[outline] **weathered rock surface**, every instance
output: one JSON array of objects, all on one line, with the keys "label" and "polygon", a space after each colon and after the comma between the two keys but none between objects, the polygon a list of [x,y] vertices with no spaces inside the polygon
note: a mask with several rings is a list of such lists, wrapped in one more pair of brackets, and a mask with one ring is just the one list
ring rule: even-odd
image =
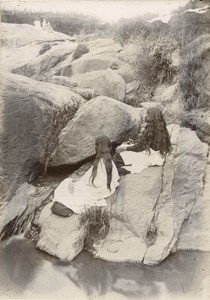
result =
[{"label": "weathered rock surface", "polygon": [[[179,249],[196,249],[210,251],[210,243],[209,226],[206,226],[206,221],[209,210],[207,199],[209,192],[209,176],[203,177],[205,172],[209,175],[209,167],[206,170],[208,147],[197,138],[195,132],[172,123],[168,128],[174,150],[166,159],[164,166],[160,167],[150,167],[139,174],[132,174],[121,177],[119,186],[115,194],[107,199],[107,210],[110,216],[110,228],[106,237],[93,245],[92,255],[97,258],[115,262],[142,262],[147,265],[154,265],[159,263],[171,253]],[[81,251],[85,235],[84,228],[80,229],[78,216],[74,215],[66,219],[52,215],[50,209],[51,204],[45,207],[40,216],[39,223],[41,227],[41,233],[38,243],[38,247],[51,254],[61,258],[70,260]],[[78,180],[78,173],[83,173],[88,166],[75,175]],[[68,230],[69,235],[65,234]]]},{"label": "weathered rock surface", "polygon": [[138,111],[134,108],[113,99],[102,96],[89,101],[79,109],[75,116],[62,131],[59,136],[59,144],[53,157],[50,162],[50,166],[55,166],[69,164],[75,164],[95,154],[95,147],[94,142],[96,137],[102,134],[107,135],[111,141],[122,141],[126,135],[130,135],[138,133],[140,122],[140,116]]},{"label": "weathered rock surface", "polygon": [[71,77],[71,80],[76,83],[79,88],[86,89],[94,89],[96,94],[102,96],[106,96],[120,101],[123,102],[125,101],[126,89],[125,81],[117,73],[110,69],[105,70],[89,72]]},{"label": "weathered rock surface", "polygon": [[172,85],[161,85],[156,89],[155,94],[152,100],[160,104],[159,105],[159,106],[163,113],[167,124],[170,124],[175,123],[180,124],[181,120],[180,119],[180,113],[181,109],[180,105],[181,96],[180,92],[179,85],[180,84],[176,83]]},{"label": "weathered rock surface", "polygon": [[9,48],[15,48],[23,46],[32,43],[36,41],[44,42],[49,41],[63,40],[67,40],[71,41],[76,39],[74,39],[69,36],[59,32],[56,32],[50,33],[41,29],[39,29],[34,26],[26,24],[19,24],[1,23],[1,36],[2,46],[6,46]]},{"label": "weathered rock surface", "polygon": [[182,123],[186,126],[195,129],[198,136],[202,141],[208,143],[210,146],[210,111],[208,110],[197,109],[193,109],[190,111],[186,111],[182,110],[181,117]]},{"label": "weathered rock surface", "polygon": [[52,206],[52,203],[48,203],[42,211],[39,220],[39,224],[41,227],[41,231],[39,235],[39,240],[36,247],[46,252],[63,260],[72,260],[76,255],[80,253],[83,248],[84,240],[85,236],[85,232],[84,228],[80,226],[79,217],[81,216],[74,214],[70,217],[65,218],[57,216],[51,213],[50,207]]},{"label": "weathered rock surface", "polygon": [[178,244],[177,248],[183,250],[188,249],[205,251],[209,251],[210,247],[210,222],[209,224],[210,206],[209,196],[210,194],[210,165],[207,166],[205,177],[205,185],[203,193],[198,199],[193,207],[188,219],[182,226],[181,231],[179,235]]},{"label": "weathered rock surface", "polygon": [[[58,65],[64,60],[72,54],[77,45],[76,43],[68,41],[65,41],[57,43],[53,42],[44,43],[36,45],[28,45],[15,49],[10,49],[10,51],[7,51],[8,54],[4,62],[9,68],[12,73],[18,74],[33,78],[39,80],[43,79],[51,73],[53,73],[54,68]],[[37,49],[37,52],[34,50]]]},{"label": "weathered rock surface", "polygon": [[80,106],[84,101],[81,97],[65,87],[40,82],[38,85],[36,81],[20,75],[10,74],[5,74],[0,81],[2,85],[0,98],[2,102],[3,108],[1,108],[1,129],[0,133],[1,147],[2,154],[0,163],[2,171],[5,177],[1,178],[4,182],[4,178],[8,183],[4,190],[13,189],[19,184],[25,181],[30,180],[39,172],[39,164],[44,164],[50,154],[54,151],[57,141],[58,134],[61,130],[74,115]]},{"label": "weathered rock surface", "polygon": [[[181,229],[185,228],[194,206],[198,203],[202,194],[203,184],[203,177],[207,162],[207,145],[201,142],[193,131],[185,128],[180,129],[179,125],[169,125],[169,131],[173,146],[173,150],[172,154],[168,156],[163,167],[152,167],[145,170],[140,174],[128,175],[121,178],[120,185],[112,201],[110,208],[111,220],[111,228],[106,238],[99,245],[95,245],[95,249],[94,256],[110,261],[143,261],[144,264],[150,265],[159,263],[168,256],[170,252],[176,249]],[[208,244],[209,236],[207,234],[200,238]],[[188,248],[197,248],[191,239],[191,246]],[[208,245],[206,249],[210,250]]]},{"label": "weathered rock surface", "polygon": [[70,62],[66,64],[60,68],[59,75],[67,76],[71,76],[81,74],[88,72],[101,70],[105,70],[109,68],[116,70],[120,62],[117,57],[118,53],[122,47],[111,39],[96,39],[98,40],[87,42],[86,44],[90,52],[83,54],[80,58]]}]

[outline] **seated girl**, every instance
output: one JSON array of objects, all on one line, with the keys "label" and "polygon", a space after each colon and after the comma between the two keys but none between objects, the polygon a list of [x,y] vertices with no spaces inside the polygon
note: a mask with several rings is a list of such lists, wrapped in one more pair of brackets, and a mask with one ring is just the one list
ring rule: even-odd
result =
[{"label": "seated girl", "polygon": [[147,124],[145,128],[137,143],[132,145],[124,144],[121,145],[116,148],[117,155],[115,155],[114,160],[119,161],[119,153],[124,162],[123,168],[132,173],[139,173],[149,166],[158,165],[163,165],[165,156],[170,153],[171,149],[171,143],[169,135],[166,127],[166,123],[163,115],[159,108],[148,108],[145,120]]},{"label": "seated girl", "polygon": [[115,190],[119,184],[118,182],[119,178],[118,172],[116,167],[112,160],[111,153],[111,145],[110,141],[107,136],[101,136],[95,139],[95,143],[96,157],[92,167],[75,183],[72,182],[72,178],[67,178],[61,182],[54,192],[54,204],[52,208],[53,213],[58,214],[64,216],[68,216],[73,212],[77,214],[80,214],[92,206],[106,206],[105,198],[106,198],[115,192]]}]

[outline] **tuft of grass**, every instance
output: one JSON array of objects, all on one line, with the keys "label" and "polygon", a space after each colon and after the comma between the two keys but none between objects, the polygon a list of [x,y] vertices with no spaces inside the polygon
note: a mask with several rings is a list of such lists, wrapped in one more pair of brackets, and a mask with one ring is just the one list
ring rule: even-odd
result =
[{"label": "tuft of grass", "polygon": [[85,243],[85,248],[90,250],[93,249],[93,244],[99,242],[100,240],[105,238],[110,228],[110,224],[109,215],[107,211],[100,207],[92,207],[88,209],[82,214],[81,213],[80,221],[80,225],[84,227],[86,232]]},{"label": "tuft of grass", "polygon": [[136,59],[133,64],[136,75],[138,79],[145,87],[150,88],[150,90],[158,85],[165,83],[172,84],[173,79],[177,73],[177,68],[173,66],[171,57],[173,52],[177,49],[178,45],[174,39],[167,37],[163,37],[156,40],[149,38],[145,40],[143,39],[138,42],[136,46],[136,52],[137,50]]},{"label": "tuft of grass", "polygon": [[210,106],[210,99],[208,93],[206,92],[207,88],[206,89],[208,74],[209,72],[208,67],[207,58],[205,58],[206,55],[202,53],[200,54],[193,53],[193,49],[187,49],[182,55],[180,70],[181,70],[180,75],[180,89],[182,93],[182,102],[183,106],[186,111],[190,111],[193,109],[203,109],[207,110]]},{"label": "tuft of grass", "polygon": [[89,52],[89,51],[88,47],[84,44],[78,44],[77,48],[74,50],[73,57],[72,59],[74,60],[78,59],[84,54]]}]

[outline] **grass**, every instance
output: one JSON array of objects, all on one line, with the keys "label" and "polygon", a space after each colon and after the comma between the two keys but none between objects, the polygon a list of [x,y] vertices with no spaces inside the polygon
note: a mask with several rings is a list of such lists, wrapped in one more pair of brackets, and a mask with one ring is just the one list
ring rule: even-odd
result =
[{"label": "grass", "polygon": [[100,240],[105,238],[110,228],[110,225],[109,216],[107,212],[104,208],[98,207],[91,207],[82,214],[80,218],[80,225],[85,227],[86,234],[85,243],[85,248],[89,250],[93,248],[93,244],[99,242]]}]

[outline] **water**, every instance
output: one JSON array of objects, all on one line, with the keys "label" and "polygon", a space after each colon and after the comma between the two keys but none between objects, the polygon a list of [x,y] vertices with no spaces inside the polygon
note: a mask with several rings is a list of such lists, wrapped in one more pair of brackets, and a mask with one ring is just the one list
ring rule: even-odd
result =
[{"label": "water", "polygon": [[84,251],[70,263],[62,262],[36,249],[34,244],[30,241],[21,237],[15,236],[6,241],[0,243],[0,299],[69,299],[73,300],[98,299],[116,300],[139,299],[168,299],[210,299],[201,297],[206,289],[206,282],[209,282],[210,274],[209,266],[210,258],[210,253],[194,251],[180,251],[172,255],[158,266],[143,266],[142,264],[120,263],[110,263],[97,259],[93,259],[90,254]]}]

